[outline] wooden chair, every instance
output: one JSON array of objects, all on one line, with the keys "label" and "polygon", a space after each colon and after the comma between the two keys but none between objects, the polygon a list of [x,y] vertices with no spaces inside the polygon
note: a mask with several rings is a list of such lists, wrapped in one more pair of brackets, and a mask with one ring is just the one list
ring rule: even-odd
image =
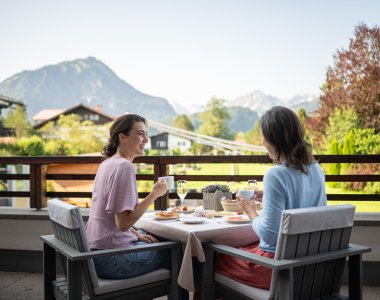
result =
[{"label": "wooden chair", "polygon": [[[280,231],[277,242],[277,248],[274,259],[267,258],[234,248],[214,243],[205,244],[206,262],[203,269],[203,279],[207,287],[215,287],[202,289],[204,299],[213,299],[215,293],[219,293],[223,299],[286,299],[362,299],[362,253],[371,252],[370,248],[357,245],[349,244],[354,215],[355,207],[349,204],[320,207],[293,209],[283,211],[280,226]],[[271,268],[273,270],[270,290],[264,290],[243,284],[228,277],[214,272],[214,257],[215,253],[223,253]],[[348,266],[349,278],[349,298],[339,295],[343,271],[347,256],[349,260]]]},{"label": "wooden chair", "polygon": [[[120,249],[111,249],[95,251],[90,251],[84,229],[82,217],[78,207],[68,204],[58,199],[48,200],[48,211],[53,224],[54,235],[41,236],[43,244],[44,299],[150,299],[168,294],[168,299],[180,299],[180,292],[177,282],[180,261],[181,245],[176,242],[161,242],[150,245],[136,246]],[[172,259],[171,270],[159,269],[143,275],[127,279],[117,280],[109,280],[98,278],[94,267],[93,258],[104,256],[118,255],[140,251],[156,250],[171,249]],[[56,280],[56,252],[63,258],[65,277]]]}]

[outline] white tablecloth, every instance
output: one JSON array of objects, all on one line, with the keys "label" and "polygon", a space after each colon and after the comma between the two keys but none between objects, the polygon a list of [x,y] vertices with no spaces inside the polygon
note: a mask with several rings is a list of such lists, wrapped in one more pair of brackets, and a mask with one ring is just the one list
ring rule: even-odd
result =
[{"label": "white tablecloth", "polygon": [[154,219],[152,213],[146,213],[134,226],[140,228],[159,236],[172,240],[182,242],[184,246],[183,260],[180,270],[178,281],[179,285],[188,290],[194,292],[193,272],[192,263],[192,256],[197,257],[200,262],[205,262],[205,256],[202,246],[202,242],[206,242],[210,241],[236,247],[251,244],[259,240],[252,228],[251,224],[229,224],[221,220],[220,218],[208,219],[203,223],[199,224],[186,224],[178,220],[174,221],[158,221]]}]

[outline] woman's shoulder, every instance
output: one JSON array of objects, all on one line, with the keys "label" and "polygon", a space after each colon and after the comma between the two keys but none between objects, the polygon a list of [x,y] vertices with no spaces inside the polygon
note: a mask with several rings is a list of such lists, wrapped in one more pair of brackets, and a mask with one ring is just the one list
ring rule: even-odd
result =
[{"label": "woman's shoulder", "polygon": [[289,168],[285,166],[287,165],[281,164],[279,164],[272,167],[265,172],[264,177],[267,179],[272,179],[279,178],[279,179],[283,178],[285,174],[289,172]]},{"label": "woman's shoulder", "polygon": [[313,163],[309,165],[309,171],[314,172],[323,173],[323,171],[321,167],[317,161],[314,161]]},{"label": "woman's shoulder", "polygon": [[276,165],[275,165],[266,171],[265,175],[271,175],[280,174],[288,171],[290,169],[284,164],[278,164]]},{"label": "woman's shoulder", "polygon": [[[299,170],[288,166],[284,163],[282,163],[274,166],[267,171],[264,176],[272,178],[276,178],[277,177],[283,180],[288,177],[299,176],[303,175],[305,173],[303,173]],[[309,172],[318,172],[322,169],[321,168],[317,162],[314,162],[309,165],[306,166]]]},{"label": "woman's shoulder", "polygon": [[134,167],[132,163],[128,160],[122,157],[110,157],[103,161],[101,165],[106,168],[109,169],[115,169],[115,170],[119,169],[134,170]]}]

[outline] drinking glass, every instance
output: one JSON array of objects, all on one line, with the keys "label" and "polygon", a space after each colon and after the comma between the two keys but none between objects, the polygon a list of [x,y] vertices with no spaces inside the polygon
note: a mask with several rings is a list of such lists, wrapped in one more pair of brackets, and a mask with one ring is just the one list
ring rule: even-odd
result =
[{"label": "drinking glass", "polygon": [[258,187],[257,180],[248,180],[247,187],[248,185],[248,189],[256,191],[258,190]]},{"label": "drinking glass", "polygon": [[177,194],[179,197],[181,201],[181,206],[183,206],[184,198],[186,197],[187,193],[187,185],[186,180],[178,180],[177,183]]},{"label": "drinking glass", "polygon": [[[257,180],[248,180],[248,187],[256,192],[258,189],[258,187]],[[257,210],[261,210],[262,208],[262,202],[260,201],[255,201],[256,209]]]}]

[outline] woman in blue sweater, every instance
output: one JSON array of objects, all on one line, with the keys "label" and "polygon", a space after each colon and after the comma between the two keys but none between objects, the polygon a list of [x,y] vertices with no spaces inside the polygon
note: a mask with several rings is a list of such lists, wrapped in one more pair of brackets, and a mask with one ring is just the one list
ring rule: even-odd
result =
[{"label": "woman in blue sweater", "polygon": [[[265,173],[263,181],[264,191],[255,195],[256,200],[262,197],[263,205],[262,215],[258,216],[254,201],[237,196],[237,200],[251,220],[253,229],[260,238],[259,242],[241,248],[241,249],[264,256],[274,258],[282,211],[288,209],[319,206],[326,205],[325,178],[323,171],[311,154],[311,145],[304,139],[304,130],[296,114],[288,108],[277,106],[269,110],[261,117],[259,122],[261,130],[263,144],[276,165]],[[259,288],[270,289],[271,269],[241,260],[227,255],[222,254],[217,256],[217,272],[249,285]]]}]

